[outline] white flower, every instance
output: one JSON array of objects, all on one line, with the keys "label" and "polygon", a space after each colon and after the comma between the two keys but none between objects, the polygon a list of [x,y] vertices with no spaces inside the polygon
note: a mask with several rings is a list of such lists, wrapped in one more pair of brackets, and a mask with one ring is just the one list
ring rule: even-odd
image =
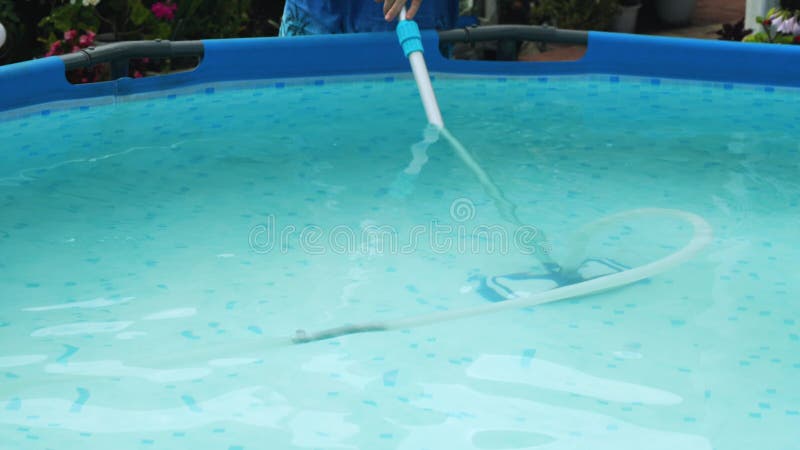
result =
[{"label": "white flower", "polygon": [[795,35],[800,35],[800,20],[795,16],[793,16],[791,20],[793,21],[793,25],[789,28],[787,32],[792,34]]},{"label": "white flower", "polygon": [[[780,31],[780,28],[784,21],[784,18],[782,14],[778,13],[772,15],[769,19],[771,23],[771,26],[774,27],[778,28],[778,31]],[[83,1],[86,2],[86,0]]]},{"label": "white flower", "polygon": [[99,4],[100,0],[82,0],[83,7],[84,6],[96,6]]},{"label": "white flower", "polygon": [[785,20],[781,20],[780,23],[777,23],[777,31],[782,33],[789,34],[791,30],[796,22],[796,19],[793,17],[789,17],[791,18]]}]

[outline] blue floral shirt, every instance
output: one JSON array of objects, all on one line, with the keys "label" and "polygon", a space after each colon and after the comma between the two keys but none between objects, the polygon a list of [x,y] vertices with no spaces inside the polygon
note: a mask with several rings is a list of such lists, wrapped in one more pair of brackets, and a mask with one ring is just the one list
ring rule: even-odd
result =
[{"label": "blue floral shirt", "polygon": [[[376,3],[372,0],[287,0],[284,11],[280,32],[280,36],[290,36],[314,34],[348,33],[382,31],[390,31],[395,29],[397,21],[389,23],[384,20],[383,3]],[[454,27],[458,16],[458,0],[424,0],[414,19],[422,29],[449,29]]]}]

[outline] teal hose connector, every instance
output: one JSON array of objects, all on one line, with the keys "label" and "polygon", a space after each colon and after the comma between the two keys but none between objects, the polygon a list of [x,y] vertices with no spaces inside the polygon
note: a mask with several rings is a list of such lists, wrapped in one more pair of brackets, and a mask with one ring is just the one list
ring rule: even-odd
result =
[{"label": "teal hose connector", "polygon": [[398,38],[406,57],[415,52],[423,52],[423,48],[420,30],[416,22],[412,20],[403,20],[399,22],[396,30]]}]

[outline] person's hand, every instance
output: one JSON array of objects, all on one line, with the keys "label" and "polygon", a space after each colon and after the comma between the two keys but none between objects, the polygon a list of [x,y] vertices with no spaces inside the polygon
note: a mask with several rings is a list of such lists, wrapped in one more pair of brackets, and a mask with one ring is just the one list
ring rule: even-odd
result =
[{"label": "person's hand", "polygon": [[[375,0],[376,3],[384,2],[383,11],[385,15],[385,20],[391,22],[396,18],[406,4],[408,0]],[[412,0],[410,8],[407,11],[406,19],[411,20],[415,15],[420,7],[422,0]]]}]

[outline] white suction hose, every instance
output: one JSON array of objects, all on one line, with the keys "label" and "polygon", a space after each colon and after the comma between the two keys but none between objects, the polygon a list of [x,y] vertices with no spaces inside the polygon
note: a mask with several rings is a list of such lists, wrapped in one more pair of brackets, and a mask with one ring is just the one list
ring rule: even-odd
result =
[{"label": "white suction hose", "polygon": [[[583,234],[576,241],[577,246],[569,257],[570,263],[584,250],[589,232],[600,226],[617,220],[640,216],[662,216],[681,219],[691,224],[694,230],[693,238],[680,250],[659,260],[631,269],[561,287],[522,298],[515,298],[496,303],[491,303],[475,307],[415,316],[383,322],[369,322],[333,328],[312,333],[299,329],[292,341],[297,344],[305,343],[358,333],[404,329],[514,309],[529,307],[592,294],[628,285],[659,274],[690,259],[711,242],[713,233],[710,225],[701,217],[691,213],[673,209],[645,208],[620,213],[604,218],[589,225],[582,230]],[[445,129],[422,55],[421,37],[415,23],[405,21],[406,13],[405,7],[401,12],[398,36],[411,64],[429,122],[437,127],[494,201],[504,218],[517,226],[522,224],[515,214],[515,206],[505,198],[502,192],[461,143]],[[544,252],[535,253],[549,271],[561,271],[561,267]],[[565,266],[569,270],[577,267]],[[538,239],[545,238],[542,233]]]},{"label": "white suction hose", "polygon": [[624,212],[607,217],[598,222],[604,223],[640,216],[661,216],[681,219],[691,224],[694,230],[692,239],[680,250],[659,260],[628,270],[535,294],[524,298],[518,298],[474,307],[404,318],[383,322],[370,322],[333,328],[315,333],[308,333],[299,329],[293,341],[295,343],[305,343],[358,333],[404,329],[514,309],[529,307],[592,294],[628,285],[660,274],[690,259],[711,242],[713,236],[712,227],[700,216],[679,210],[652,208],[645,208]]}]

